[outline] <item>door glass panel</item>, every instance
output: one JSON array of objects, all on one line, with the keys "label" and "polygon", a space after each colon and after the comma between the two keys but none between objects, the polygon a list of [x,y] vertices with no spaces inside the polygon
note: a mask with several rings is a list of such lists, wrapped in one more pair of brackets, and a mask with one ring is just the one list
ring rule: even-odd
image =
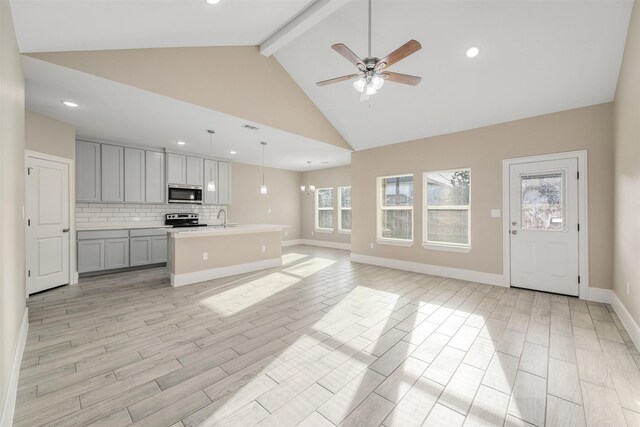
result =
[{"label": "door glass panel", "polygon": [[527,175],[521,176],[521,228],[524,230],[546,230],[559,231],[564,230],[564,172],[556,172],[533,175]]}]

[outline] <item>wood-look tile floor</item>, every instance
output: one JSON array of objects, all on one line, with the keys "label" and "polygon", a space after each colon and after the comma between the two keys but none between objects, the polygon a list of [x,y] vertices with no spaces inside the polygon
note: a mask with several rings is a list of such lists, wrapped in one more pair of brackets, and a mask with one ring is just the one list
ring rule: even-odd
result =
[{"label": "wood-look tile floor", "polygon": [[174,289],[168,285],[163,268],[84,279],[78,286],[60,288],[29,298],[30,328],[20,378],[14,425],[194,426],[199,425],[248,426],[329,426],[336,425],[388,426],[527,425],[572,426],[640,426],[640,355],[610,306],[554,295],[446,279],[350,262],[346,251],[297,246],[285,250],[283,267]]}]

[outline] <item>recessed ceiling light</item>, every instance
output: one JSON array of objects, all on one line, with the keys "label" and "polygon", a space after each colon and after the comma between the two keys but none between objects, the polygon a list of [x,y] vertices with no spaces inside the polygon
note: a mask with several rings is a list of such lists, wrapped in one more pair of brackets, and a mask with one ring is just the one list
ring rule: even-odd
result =
[{"label": "recessed ceiling light", "polygon": [[187,143],[184,141],[177,141],[177,144],[180,145],[184,145]]},{"label": "recessed ceiling light", "polygon": [[480,51],[478,47],[476,46],[470,46],[466,51],[466,56],[469,58],[474,58],[478,55]]},{"label": "recessed ceiling light", "polygon": [[79,107],[79,104],[71,101],[66,100],[62,100],[61,103],[66,106],[71,108],[75,108]]},{"label": "recessed ceiling light", "polygon": [[205,0],[207,4],[214,5],[220,2],[220,0]]},{"label": "recessed ceiling light", "polygon": [[237,152],[233,150],[229,151],[230,154],[237,154]]}]

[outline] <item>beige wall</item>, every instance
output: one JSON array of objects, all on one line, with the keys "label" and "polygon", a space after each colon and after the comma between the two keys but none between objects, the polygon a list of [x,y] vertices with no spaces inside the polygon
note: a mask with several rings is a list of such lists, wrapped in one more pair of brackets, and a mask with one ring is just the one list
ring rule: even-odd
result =
[{"label": "beige wall", "polygon": [[229,207],[229,222],[237,222],[241,224],[274,224],[287,226],[282,235],[282,240],[288,240],[299,239],[301,234],[301,193],[299,187],[302,174],[298,172],[271,168],[265,168],[265,181],[268,188],[268,195],[261,195],[259,190],[262,182],[262,167],[239,163],[233,163],[232,190],[233,198],[232,203]]},{"label": "beige wall", "polygon": [[0,257],[0,415],[6,396],[12,365],[25,308],[25,241],[22,211],[24,203],[24,79],[8,1],[0,1],[0,208],[0,240],[1,244]]},{"label": "beige wall", "polygon": [[65,123],[50,118],[34,112],[27,110],[25,120],[25,149],[69,159],[75,159],[75,128]]},{"label": "beige wall", "polygon": [[[310,172],[311,184],[316,186],[316,188],[333,188],[334,206],[334,229],[333,233],[315,232],[315,195],[302,195],[302,238],[306,239],[349,244],[351,241],[351,234],[337,233],[337,221],[339,213],[338,208],[338,187],[351,185],[351,166],[342,166],[344,167],[329,168]],[[303,181],[298,185],[307,184],[309,172],[303,174]]]},{"label": "beige wall", "polygon": [[[640,324],[640,2],[636,0],[634,4],[623,61],[615,98],[614,119],[615,161],[615,216],[614,291],[636,321]],[[631,295],[627,295],[626,285],[629,281]]]},{"label": "beige wall", "polygon": [[[353,222],[352,253],[375,256],[496,274],[502,274],[502,218],[491,218],[490,209],[502,209],[502,159],[586,149],[588,153],[590,287],[610,288],[612,275],[613,185],[612,103],[572,110],[461,132],[352,153]],[[422,227],[422,189],[421,176],[424,171],[449,169],[469,166],[472,171],[472,211],[471,226],[472,252],[464,254],[423,249],[421,245]],[[414,173],[414,246],[410,248],[376,245],[376,176]],[[374,242],[374,249],[369,249],[370,242]]]},{"label": "beige wall", "polygon": [[260,54],[257,46],[162,48],[148,49],[66,52],[31,54],[30,56],[180,100],[245,119],[251,122],[268,126],[341,147],[351,149],[348,144],[274,57],[266,57]]}]

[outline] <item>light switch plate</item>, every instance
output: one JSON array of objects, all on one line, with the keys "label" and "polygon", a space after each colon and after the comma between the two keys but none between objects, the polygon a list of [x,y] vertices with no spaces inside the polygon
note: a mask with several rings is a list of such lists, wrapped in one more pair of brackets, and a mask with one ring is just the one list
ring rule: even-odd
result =
[{"label": "light switch plate", "polygon": [[491,217],[496,218],[500,218],[501,216],[501,210],[499,209],[492,209],[491,212]]}]

